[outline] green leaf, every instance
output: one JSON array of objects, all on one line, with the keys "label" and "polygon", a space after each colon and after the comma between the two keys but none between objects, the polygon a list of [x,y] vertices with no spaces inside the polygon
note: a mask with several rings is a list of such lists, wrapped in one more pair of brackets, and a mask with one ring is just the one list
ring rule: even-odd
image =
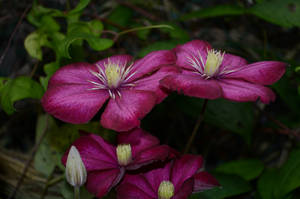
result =
[{"label": "green leaf", "polygon": [[298,0],[268,0],[255,5],[252,7],[248,9],[248,12],[257,16],[267,21],[281,26],[286,27],[300,26],[300,1]]},{"label": "green leaf", "polygon": [[143,57],[147,54],[153,51],[160,50],[169,50],[175,47],[176,45],[181,44],[181,42],[177,40],[169,40],[167,41],[163,41],[155,42],[143,48],[139,51],[138,57]]},{"label": "green leaf", "polygon": [[52,63],[45,64],[44,67],[44,72],[45,72],[47,76],[45,77],[40,77],[40,81],[42,86],[43,86],[44,90],[47,90],[48,82],[50,78],[56,71],[57,70],[59,69],[59,63],[55,62],[50,62]]},{"label": "green leaf", "polygon": [[91,0],[80,0],[80,1],[74,9],[69,12],[68,11],[68,15],[71,15],[81,11],[86,7],[87,7]]},{"label": "green leaf", "polygon": [[104,50],[111,47],[112,46],[114,42],[112,42],[114,41],[109,39],[96,37],[90,34],[85,33],[81,33],[73,32],[71,34],[66,37],[59,47],[60,49],[60,55],[64,57],[71,58],[70,54],[69,53],[69,48],[71,44],[78,40],[86,40],[88,43],[94,50],[99,51]]},{"label": "green leaf", "polygon": [[291,152],[289,157],[286,163],[280,169],[278,175],[278,180],[274,188],[274,194],[275,198],[280,199],[287,195],[290,192],[295,189],[300,187],[300,150],[295,150]]},{"label": "green leaf", "polygon": [[39,148],[34,158],[34,165],[36,169],[37,170],[47,176],[48,178],[55,168],[56,165],[60,163],[60,158],[61,160],[62,153],[60,154],[55,150],[50,147],[49,143],[47,138],[49,133],[54,130],[57,129],[57,125],[56,125],[54,120],[51,116],[47,115],[40,115],[38,118],[37,122],[36,131],[36,140],[39,140],[42,134],[46,131],[48,131],[46,135],[43,139]]},{"label": "green leaf", "polygon": [[182,20],[188,20],[194,18],[208,18],[221,16],[236,15],[241,15],[245,13],[245,12],[244,8],[239,6],[227,4],[223,5],[218,5],[213,7],[205,8],[202,9],[197,11],[191,12],[182,16],[181,19]]},{"label": "green leaf", "polygon": [[63,17],[64,15],[65,14],[61,11],[56,9],[47,8],[40,5],[36,6],[33,6],[29,13],[28,12],[27,19],[29,22],[37,27],[42,27],[40,26],[46,25],[42,23],[42,19],[44,16],[59,17]]},{"label": "green leaf", "polygon": [[41,18],[41,24],[42,24],[40,28],[45,32],[49,34],[49,33],[51,34],[52,32],[56,32],[60,30],[60,26],[55,20],[53,17],[46,15]]},{"label": "green leaf", "polygon": [[48,45],[47,35],[42,33],[43,32],[31,32],[26,38],[24,43],[25,47],[25,48],[29,54],[31,56],[39,60],[42,60],[42,51],[41,47],[47,45]]},{"label": "green leaf", "polygon": [[242,194],[243,193],[249,192],[251,189],[250,184],[242,178],[239,178],[241,177],[235,175],[217,174],[218,175],[214,175],[218,181],[221,185],[221,187],[219,187],[204,191],[200,193],[194,194],[188,199],[198,199],[200,198],[203,199],[221,199]]},{"label": "green leaf", "polygon": [[[120,26],[124,27],[128,27],[130,24],[131,19],[133,15],[133,14],[132,10],[126,7],[122,6],[117,6],[111,13],[108,17],[108,21],[113,22],[111,23],[118,24]],[[113,31],[118,31],[119,29],[114,26],[108,25],[108,29],[115,30]]]},{"label": "green leaf", "polygon": [[278,170],[272,169],[268,170],[267,169],[259,179],[257,185],[257,189],[261,198],[262,199],[274,199],[273,193],[274,189],[275,186],[278,180]]},{"label": "green leaf", "polygon": [[8,114],[12,114],[15,110],[14,106],[14,102],[27,98],[40,99],[42,96],[44,91],[40,84],[39,84],[33,80],[28,77],[19,77],[17,78],[8,80],[3,87],[1,91],[1,105],[4,111]]},{"label": "green leaf", "polygon": [[219,166],[214,170],[219,173],[230,174],[234,174],[239,176],[248,181],[254,179],[260,175],[264,168],[264,164],[259,160],[255,159],[246,159],[242,160],[238,160],[225,163]]}]

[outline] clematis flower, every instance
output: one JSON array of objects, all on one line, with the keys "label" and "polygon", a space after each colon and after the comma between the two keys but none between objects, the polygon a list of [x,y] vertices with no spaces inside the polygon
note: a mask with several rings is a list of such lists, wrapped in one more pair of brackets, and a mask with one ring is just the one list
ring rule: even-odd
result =
[{"label": "clematis flower", "polygon": [[185,95],[202,98],[213,99],[222,97],[230,100],[242,102],[247,101],[255,101],[259,99],[264,103],[268,103],[275,100],[275,95],[272,90],[263,85],[270,85],[278,81],[285,72],[286,64],[278,61],[264,61],[247,64],[246,60],[240,57],[212,49],[209,43],[199,40],[195,40],[178,46],[174,49],[177,57],[176,65],[182,69],[182,74],[171,74],[160,81],[161,85],[169,89],[184,93]]},{"label": "clematis flower", "polygon": [[174,67],[161,67],[175,63],[175,57],[174,52],[163,50],[150,53],[132,64],[132,57],[128,55],[117,55],[101,60],[94,64],[84,63],[76,63],[65,66],[58,70],[51,78],[49,82],[48,89],[42,99],[42,104],[46,112],[50,113],[60,120],[71,123],[86,123],[96,114],[107,100],[107,105],[101,117],[101,123],[103,127],[119,131],[127,131],[140,125],[140,120],[153,108],[155,104],[159,103],[166,97],[166,93],[159,87],[159,81],[168,74],[178,72]]},{"label": "clematis flower", "polygon": [[134,175],[126,174],[123,180],[117,189],[117,199],[139,199],[141,198],[146,199],[185,199],[192,193],[201,191],[212,188],[219,185],[215,178],[205,171],[201,171],[203,166],[203,161],[201,156],[191,155],[185,155],[178,159],[177,159],[167,164],[162,168],[157,168],[146,173],[138,174]]},{"label": "clematis flower", "polygon": [[[170,149],[167,145],[159,145],[159,140],[148,133],[140,129],[136,129],[131,132],[121,133],[118,136],[118,145],[115,146],[105,141],[102,137],[89,133],[85,133],[72,144],[74,146],[78,149],[79,153],[87,171],[87,180],[86,184],[87,190],[94,194],[100,198],[109,192],[111,188],[118,184],[122,178],[126,170],[134,170],[151,163],[155,161],[164,160],[172,156],[173,155]],[[63,164],[66,165],[67,155],[69,152],[67,151],[62,159]]]}]

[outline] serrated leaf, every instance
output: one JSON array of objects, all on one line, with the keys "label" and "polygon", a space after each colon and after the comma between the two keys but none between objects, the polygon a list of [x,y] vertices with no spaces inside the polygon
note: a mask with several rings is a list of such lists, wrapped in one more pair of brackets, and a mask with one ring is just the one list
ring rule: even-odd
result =
[{"label": "serrated leaf", "polygon": [[188,20],[194,18],[208,18],[221,16],[236,15],[241,15],[245,13],[245,12],[244,8],[239,6],[227,4],[223,5],[218,5],[213,7],[205,8],[186,14],[181,17],[181,20]]},{"label": "serrated leaf", "polygon": [[300,150],[295,150],[291,152],[289,157],[286,163],[280,169],[278,175],[278,180],[274,188],[274,195],[276,199],[280,199],[284,197],[293,190],[300,187]]},{"label": "serrated leaf", "polygon": [[267,0],[269,1],[264,1],[248,9],[248,12],[257,16],[267,21],[281,26],[286,27],[300,26],[300,1],[296,0]]},{"label": "serrated leaf", "polygon": [[259,160],[255,159],[246,159],[242,160],[238,160],[224,163],[216,168],[215,171],[219,173],[230,174],[234,174],[239,176],[248,181],[254,179],[260,175],[264,168],[264,164]]},{"label": "serrated leaf", "polygon": [[39,60],[42,60],[42,51],[41,47],[47,45],[48,45],[47,35],[46,35],[41,32],[31,32],[26,38],[24,42],[25,48],[29,54],[31,56]]},{"label": "serrated leaf", "polygon": [[251,190],[251,187],[249,183],[242,178],[239,178],[241,177],[235,175],[217,174],[218,175],[214,175],[218,181],[221,185],[221,187],[219,187],[204,191],[200,193],[194,194],[188,198],[191,199],[200,199],[198,198],[205,199],[221,199],[226,198],[232,196],[241,195],[239,194],[245,193]]},{"label": "serrated leaf", "polygon": [[42,96],[44,91],[40,84],[39,84],[30,78],[28,77],[19,77],[17,78],[8,80],[3,87],[1,91],[1,105],[3,110],[8,114],[12,114],[15,110],[14,106],[14,102],[27,98],[40,99]]}]

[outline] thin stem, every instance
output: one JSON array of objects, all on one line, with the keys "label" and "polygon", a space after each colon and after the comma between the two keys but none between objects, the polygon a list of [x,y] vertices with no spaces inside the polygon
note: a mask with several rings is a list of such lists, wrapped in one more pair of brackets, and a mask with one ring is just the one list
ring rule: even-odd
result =
[{"label": "thin stem", "polygon": [[126,34],[132,32],[143,30],[149,29],[160,28],[166,28],[173,29],[173,27],[168,25],[160,24],[162,25],[156,25],[146,26],[134,28],[120,32],[119,34],[118,32],[119,36],[120,36],[124,34]]},{"label": "thin stem", "polygon": [[44,137],[46,136],[48,127],[48,120],[49,116],[47,114],[46,125],[44,131],[43,131],[41,136],[40,136],[32,150],[32,151],[29,158],[26,163],[21,176],[17,183],[15,190],[14,190],[9,198],[10,199],[14,199],[17,192],[21,186],[22,183],[30,166],[32,161],[33,161],[35,155],[41,144]]},{"label": "thin stem", "polygon": [[206,98],[203,103],[201,111],[199,116],[197,120],[191,135],[188,141],[184,150],[184,154],[188,153],[192,144],[193,144],[194,139],[199,128],[204,118],[204,114],[207,106],[208,101]]},{"label": "thin stem", "polygon": [[80,199],[80,187],[78,186],[74,186],[74,199]]},{"label": "thin stem", "polygon": [[27,6],[21,16],[16,26],[11,35],[9,39],[6,47],[1,57],[0,58],[0,67],[6,55],[8,50],[15,35],[17,31],[22,23],[22,22],[30,8],[31,8],[31,4]]}]

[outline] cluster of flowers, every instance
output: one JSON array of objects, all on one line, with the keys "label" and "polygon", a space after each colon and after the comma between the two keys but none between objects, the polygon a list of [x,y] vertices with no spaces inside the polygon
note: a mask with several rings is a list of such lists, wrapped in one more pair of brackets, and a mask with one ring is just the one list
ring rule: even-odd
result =
[{"label": "cluster of flowers", "polygon": [[[133,62],[130,55],[118,55],[99,61],[94,64],[84,63],[72,64],[61,68],[53,75],[49,82],[48,89],[43,98],[42,103],[45,110],[59,119],[72,123],[84,123],[89,121],[102,107],[107,102],[100,121],[102,126],[119,132],[117,146],[110,145],[100,137],[90,133],[82,133],[81,137],[73,143],[78,150],[87,171],[87,189],[101,198],[113,187],[117,185],[118,198],[146,198],[175,199],[186,198],[193,192],[201,191],[219,185],[213,177],[203,170],[203,161],[201,156],[191,155],[179,155],[176,151],[165,145],[160,145],[157,139],[139,128],[141,119],[157,104],[161,102],[167,96],[168,92],[174,90],[189,96],[210,99],[223,98],[239,102],[260,100],[264,103],[268,103],[276,98],[274,92],[265,86],[275,83],[285,72],[285,63],[274,61],[265,61],[247,64],[246,60],[240,57],[215,50],[205,41],[195,40],[169,50],[163,50],[150,53],[143,58]],[[63,158],[63,163],[66,164],[68,151]]]}]

